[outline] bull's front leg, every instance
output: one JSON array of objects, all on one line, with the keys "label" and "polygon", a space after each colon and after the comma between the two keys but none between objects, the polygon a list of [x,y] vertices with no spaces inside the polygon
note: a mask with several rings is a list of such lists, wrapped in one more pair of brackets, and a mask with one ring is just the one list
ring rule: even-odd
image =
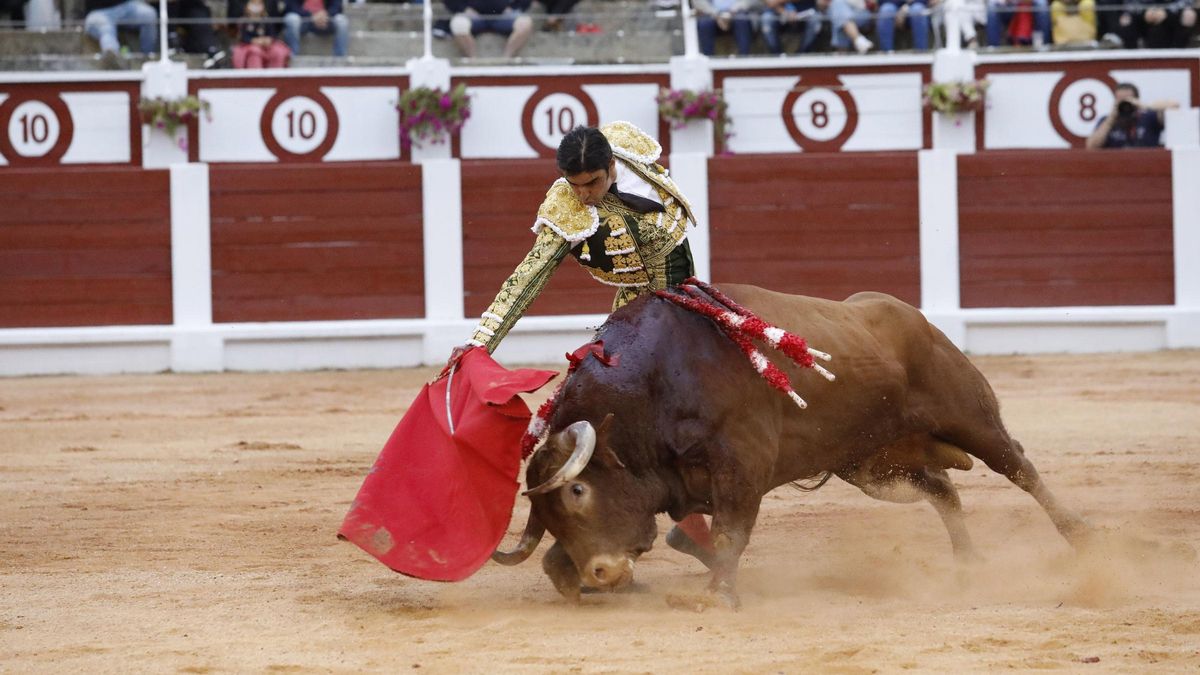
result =
[{"label": "bull's front leg", "polygon": [[756,521],[760,503],[760,493],[749,479],[731,466],[728,470],[714,470],[713,488],[712,535],[714,551],[711,580],[708,589],[724,603],[735,609],[740,608],[740,600],[736,588],[736,578],[741,556],[749,541],[750,534]]},{"label": "bull's front leg", "polygon": [[570,602],[578,603],[580,599],[582,583],[581,578],[575,565],[560,543],[556,541],[546,553],[543,558],[542,563],[543,570],[551,580],[557,590]]}]

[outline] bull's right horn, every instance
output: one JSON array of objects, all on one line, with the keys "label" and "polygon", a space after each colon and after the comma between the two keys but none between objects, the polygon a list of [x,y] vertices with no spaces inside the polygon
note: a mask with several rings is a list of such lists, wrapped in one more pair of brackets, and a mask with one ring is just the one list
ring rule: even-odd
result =
[{"label": "bull's right horn", "polygon": [[572,424],[557,435],[555,440],[566,440],[574,446],[571,456],[553,476],[539,486],[526,490],[522,495],[539,494],[546,493],[563,485],[577,476],[585,468],[591,457],[595,448],[597,435],[593,426],[587,421],[580,421]]},{"label": "bull's right horn", "polygon": [[505,552],[498,549],[492,553],[491,558],[498,563],[508,566],[518,565],[526,560],[536,549],[544,534],[545,528],[531,511],[526,527],[518,544],[513,550]]}]

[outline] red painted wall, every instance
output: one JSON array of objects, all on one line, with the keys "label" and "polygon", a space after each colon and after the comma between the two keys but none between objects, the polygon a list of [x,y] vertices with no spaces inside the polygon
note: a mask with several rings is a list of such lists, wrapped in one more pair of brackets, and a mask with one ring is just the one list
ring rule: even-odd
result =
[{"label": "red painted wall", "polygon": [[1172,199],[1170,154],[1164,150],[1058,151],[1003,151],[961,156],[958,161],[959,191],[961,297],[963,307],[1015,307],[1174,304]]},{"label": "red painted wall", "polygon": [[[535,236],[530,229],[536,219],[537,210],[550,186],[559,176],[554,159],[540,160],[470,160],[462,162],[465,312],[468,317],[476,317],[486,310],[501,285],[532,246]],[[603,313],[610,311],[616,289],[598,283],[572,259],[567,259],[559,266],[546,289],[530,308],[528,315]]]},{"label": "red painted wall", "polygon": [[328,320],[408,318],[424,316],[421,170],[418,165],[391,163],[213,166],[210,174],[212,229],[213,309],[215,322]]},{"label": "red painted wall", "polygon": [[740,155],[711,158],[709,166],[712,273],[714,281],[748,283],[781,291],[840,300],[856,292],[866,290],[884,291],[915,305],[920,301],[918,179],[916,152],[777,155]]},{"label": "red painted wall", "polygon": [[162,324],[172,323],[169,184],[168,171],[149,171],[138,168],[91,168],[81,169],[5,169],[0,176],[0,328]]}]

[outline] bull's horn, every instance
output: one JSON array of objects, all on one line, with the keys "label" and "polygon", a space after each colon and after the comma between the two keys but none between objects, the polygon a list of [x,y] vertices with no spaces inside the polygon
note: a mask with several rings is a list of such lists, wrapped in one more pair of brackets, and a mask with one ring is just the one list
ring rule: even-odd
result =
[{"label": "bull's horn", "polygon": [[518,565],[526,560],[535,550],[543,537],[545,530],[531,510],[525,529],[519,542],[513,550],[505,552],[498,549],[492,553],[491,558],[498,563],[508,566]]},{"label": "bull's horn", "polygon": [[574,447],[571,455],[559,470],[549,479],[540,485],[525,491],[524,495],[546,493],[563,485],[577,476],[585,468],[591,457],[595,448],[597,435],[593,426],[587,421],[580,421],[572,424],[560,433],[560,437],[570,442]]}]

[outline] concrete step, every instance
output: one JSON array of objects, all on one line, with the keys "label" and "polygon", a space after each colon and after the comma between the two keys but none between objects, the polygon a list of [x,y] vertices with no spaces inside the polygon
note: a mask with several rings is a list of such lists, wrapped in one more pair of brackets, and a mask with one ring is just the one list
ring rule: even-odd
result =
[{"label": "concrete step", "polygon": [[[682,53],[682,37],[669,31],[639,30],[596,34],[536,32],[521,53],[522,58],[571,63],[628,62],[658,62],[668,60],[674,53]],[[352,31],[349,51],[359,64],[379,62],[386,65],[402,64],[406,59],[422,56],[424,48],[423,34],[416,32]],[[332,37],[310,34],[302,37],[300,57],[329,55],[332,50]],[[480,59],[502,58],[506,37],[485,33],[476,38]],[[433,40],[434,56],[460,61],[460,53],[452,38]]]},{"label": "concrete step", "polygon": [[0,56],[62,55],[91,53],[95,50],[93,41],[86,37],[81,29],[66,29],[68,30],[49,31],[0,30]]}]

